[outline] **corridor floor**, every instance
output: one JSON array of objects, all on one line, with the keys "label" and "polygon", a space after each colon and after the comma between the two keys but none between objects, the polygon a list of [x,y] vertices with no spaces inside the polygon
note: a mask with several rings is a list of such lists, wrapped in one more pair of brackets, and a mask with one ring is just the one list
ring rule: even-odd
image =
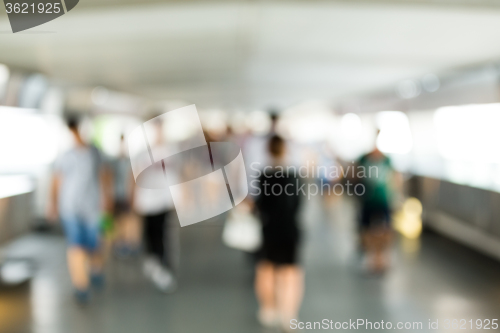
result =
[{"label": "corridor floor", "polygon": [[[252,288],[252,261],[249,256],[224,246],[221,242],[222,222],[215,220],[183,228],[172,227],[179,236],[179,288],[175,293],[167,295],[157,292],[143,276],[139,259],[110,260],[107,270],[106,287],[102,292],[94,294],[90,304],[83,308],[74,302],[65,262],[65,244],[62,235],[33,233],[14,241],[5,251],[6,257],[28,257],[36,263],[36,274],[30,285],[0,290],[0,333],[30,332],[37,333],[124,333],[151,332],[196,333],[200,332],[235,333],[271,332],[260,327],[255,318],[257,305]],[[397,237],[392,252],[393,267],[386,275],[377,277],[365,275],[361,269],[356,247],[353,207],[348,201],[337,201],[325,208],[321,202],[311,201],[303,209],[305,236],[302,260],[306,273],[305,297],[298,320],[302,322],[320,322],[324,319],[340,322],[360,319],[373,322],[422,322],[422,332],[449,332],[465,330],[444,329],[444,320],[497,319],[500,313],[500,263],[486,257],[433,233],[424,233],[420,240],[412,241]],[[439,320],[440,329],[436,330],[427,328],[429,321]]]}]

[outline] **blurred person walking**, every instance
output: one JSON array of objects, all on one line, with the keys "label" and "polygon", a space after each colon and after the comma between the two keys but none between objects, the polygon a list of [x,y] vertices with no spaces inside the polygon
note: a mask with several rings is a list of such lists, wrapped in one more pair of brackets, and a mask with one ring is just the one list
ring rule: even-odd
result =
[{"label": "blurred person walking", "polygon": [[111,162],[113,174],[114,184],[114,218],[116,222],[116,230],[113,241],[115,254],[119,257],[126,257],[133,256],[139,253],[141,238],[140,222],[138,218],[132,211],[132,200],[134,188],[134,183],[130,160],[126,152],[125,136],[121,135],[120,142],[120,149],[119,156]]},{"label": "blurred person walking", "polygon": [[357,169],[358,173],[363,171],[364,177],[359,177],[355,180],[364,187],[364,193],[360,197],[361,208],[360,221],[360,233],[362,245],[366,253],[366,261],[369,270],[375,273],[382,273],[387,269],[389,264],[388,249],[390,245],[392,237],[392,231],[390,225],[390,218],[391,214],[390,203],[392,192],[391,186],[394,174],[390,159],[386,156],[376,147],[371,152],[361,157],[357,163]]},{"label": "blurred person walking", "polygon": [[103,270],[103,259],[101,250],[100,223],[104,211],[110,209],[109,180],[109,173],[105,167],[100,153],[95,146],[86,144],[83,140],[78,130],[78,118],[70,117],[66,122],[74,140],[74,147],[62,155],[56,160],[52,182],[49,212],[49,219],[54,220],[59,216],[68,242],[67,259],[70,276],[74,287],[76,300],[84,304],[89,298],[90,286],[101,287],[104,281]]},{"label": "blurred person walking", "polygon": [[[173,241],[170,226],[170,220],[175,213],[175,209],[172,197],[168,188],[162,189],[151,189],[135,186],[132,202],[135,211],[141,216],[143,223],[143,236],[146,253],[146,257],[143,264],[143,269],[144,273],[160,291],[168,293],[175,291],[177,285],[173,272],[172,244],[166,240]],[[165,150],[169,149],[169,145],[166,145],[163,133],[163,124],[158,120],[155,124],[155,137],[151,149],[152,152]],[[154,173],[164,175],[171,180],[177,177],[177,170],[174,165],[169,164],[169,160],[164,160],[163,162],[154,164],[151,168],[158,168]]]},{"label": "blurred person walking", "polygon": [[296,187],[298,183],[298,177],[283,171],[284,160],[286,153],[286,143],[281,137],[274,135],[268,140],[268,151],[272,160],[272,169],[266,168],[259,178],[259,185],[260,193],[255,201],[262,223],[263,246],[261,252],[261,256],[256,269],[255,288],[260,308],[258,314],[258,319],[262,325],[267,327],[278,326],[288,331],[290,327],[290,320],[296,318],[301,304],[303,292],[303,273],[298,264],[298,251],[300,236],[297,217],[300,201],[300,197]]}]

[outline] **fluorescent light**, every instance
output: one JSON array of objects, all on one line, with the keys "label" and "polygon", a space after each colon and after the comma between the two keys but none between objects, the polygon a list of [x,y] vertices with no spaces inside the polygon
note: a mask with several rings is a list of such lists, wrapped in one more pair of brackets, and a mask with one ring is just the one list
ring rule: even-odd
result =
[{"label": "fluorescent light", "polygon": [[344,137],[349,138],[354,138],[358,137],[362,130],[362,125],[360,117],[356,114],[352,113],[347,113],[342,117],[341,122],[341,133]]}]

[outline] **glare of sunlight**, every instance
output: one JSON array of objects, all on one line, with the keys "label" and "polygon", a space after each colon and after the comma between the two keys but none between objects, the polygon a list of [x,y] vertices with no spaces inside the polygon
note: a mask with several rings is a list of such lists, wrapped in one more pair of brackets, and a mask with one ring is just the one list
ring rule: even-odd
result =
[{"label": "glare of sunlight", "polygon": [[404,203],[402,209],[394,215],[394,228],[404,236],[410,239],[415,239],[419,237],[422,231],[422,222],[421,218],[422,210],[422,205],[418,199],[414,198],[408,198]]},{"label": "glare of sunlight", "polygon": [[377,138],[376,144],[379,150],[385,153],[394,154],[405,154],[410,152],[413,146],[413,142],[411,130],[409,124],[408,117],[403,112],[397,111],[383,111],[376,114],[376,122],[380,132]]}]

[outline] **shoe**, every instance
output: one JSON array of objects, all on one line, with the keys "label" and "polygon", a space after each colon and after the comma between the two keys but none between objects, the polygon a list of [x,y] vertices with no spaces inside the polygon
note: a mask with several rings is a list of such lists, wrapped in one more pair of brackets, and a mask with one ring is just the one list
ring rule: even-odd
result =
[{"label": "shoe", "polygon": [[280,323],[278,313],[274,310],[260,310],[257,315],[257,318],[259,322],[263,327],[270,328],[274,328],[278,327]]},{"label": "shoe", "polygon": [[74,296],[76,300],[80,305],[84,305],[88,304],[90,297],[90,292],[87,290],[78,290],[78,289],[74,291]]},{"label": "shoe", "polygon": [[123,259],[128,257],[129,255],[129,250],[126,246],[120,245],[115,245],[113,251],[114,255],[119,259]]},{"label": "shoe", "polygon": [[92,287],[98,290],[100,290],[104,287],[104,283],[105,281],[103,273],[99,272],[100,273],[92,273],[90,277],[90,283]]},{"label": "shoe", "polygon": [[171,293],[175,291],[177,287],[177,284],[174,277],[171,272],[167,269],[163,267],[159,267],[152,275],[151,277],[154,284],[159,290],[165,293]]},{"label": "shoe", "polygon": [[152,279],[152,277],[161,267],[159,261],[155,258],[147,258],[144,260],[143,267],[143,272],[146,277]]},{"label": "shoe", "polygon": [[140,250],[138,246],[124,245],[116,245],[114,248],[114,254],[116,258],[121,259],[126,259],[135,258],[139,256]]}]

